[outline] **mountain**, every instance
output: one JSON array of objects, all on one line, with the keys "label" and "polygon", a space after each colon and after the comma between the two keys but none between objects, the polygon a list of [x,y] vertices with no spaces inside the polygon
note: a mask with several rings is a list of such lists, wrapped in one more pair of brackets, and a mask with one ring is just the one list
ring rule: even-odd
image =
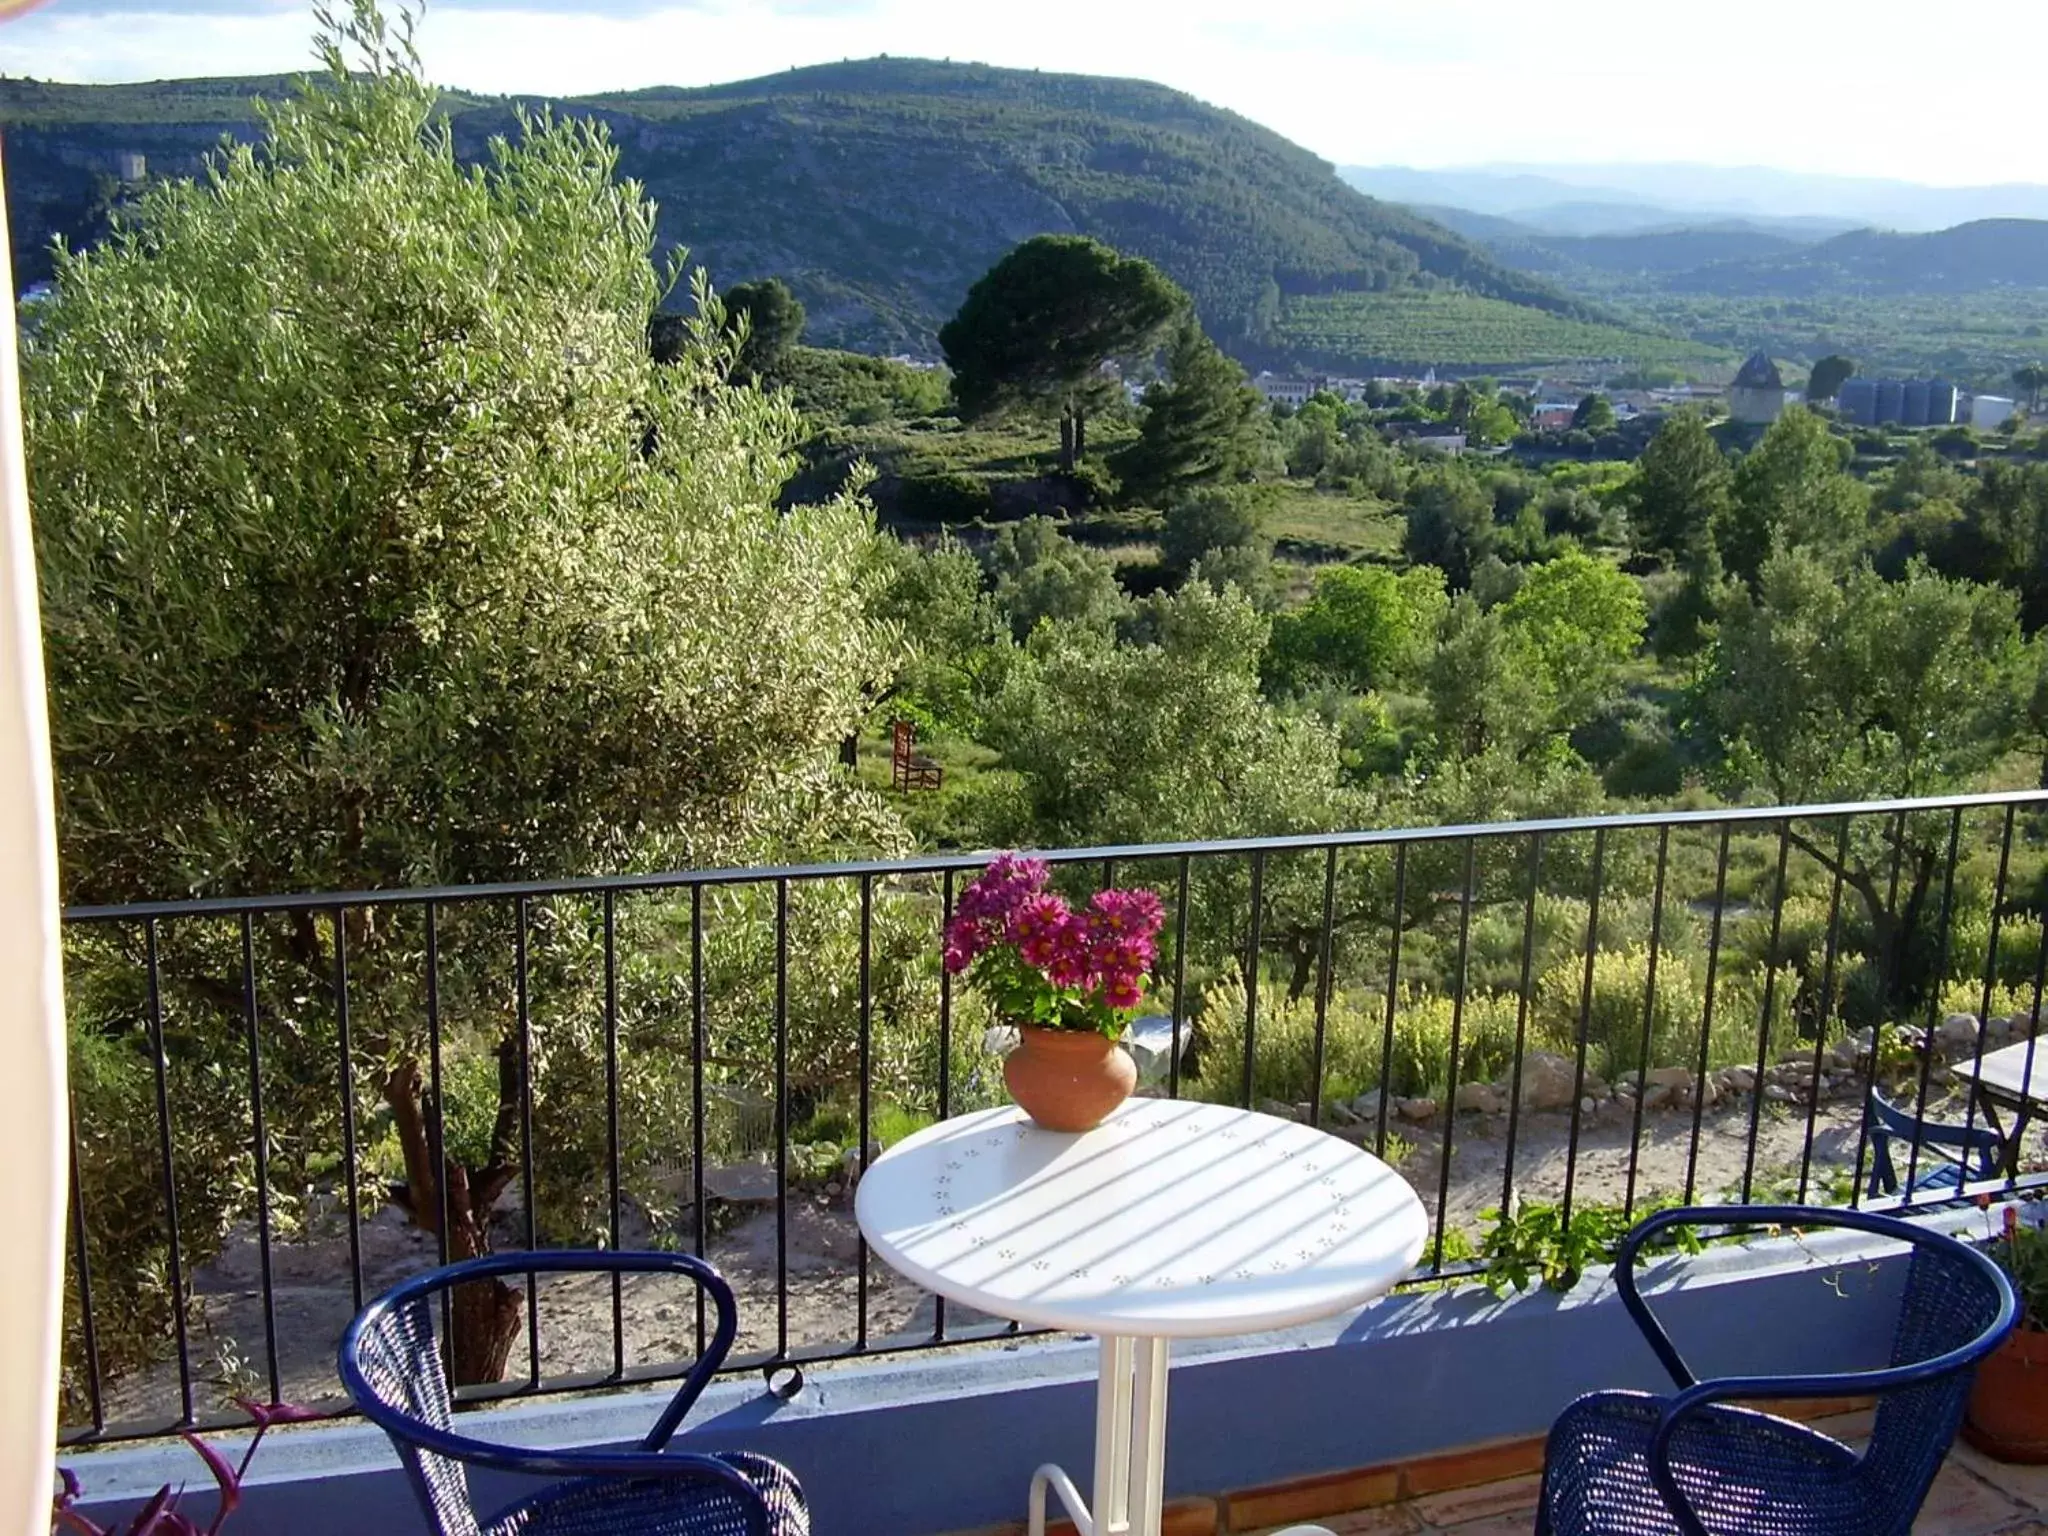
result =
[{"label": "mountain", "polygon": [[[772,273],[786,278],[808,305],[815,339],[872,350],[934,352],[934,334],[974,280],[1017,241],[1044,232],[1083,232],[1154,260],[1191,292],[1208,327],[1241,355],[1258,354],[1286,307],[1304,298],[1448,288],[1574,323],[1599,316],[1543,279],[1505,267],[1461,235],[1348,187],[1325,161],[1240,116],[1151,83],[884,58],[809,68],[703,89],[662,88],[541,103],[451,95],[444,103],[460,154],[480,158],[491,135],[513,131],[516,107],[545,106],[606,121],[620,148],[622,173],[642,181],[659,205],[662,240],[687,247],[721,285]],[[0,128],[6,132],[16,248],[28,257],[57,232],[91,237],[125,157],[142,156],[149,174],[190,174],[219,134],[254,135],[249,96],[280,94],[286,82],[269,78],[94,87],[0,81]]]},{"label": "mountain", "polygon": [[1999,219],[1975,221],[1932,233],[1901,234],[1862,229],[1809,247],[1743,260],[1722,260],[1685,273],[1670,285],[1702,293],[1799,297],[1826,294],[1963,294],[2010,288],[2048,290],[2048,220]]},{"label": "mountain", "polygon": [[1894,180],[1804,174],[1761,167],[1734,168],[1681,164],[1500,165],[1433,170],[1391,166],[1343,168],[1344,178],[1369,194],[1401,203],[1449,205],[1513,219],[1545,233],[1575,235],[1620,233],[1738,218],[1788,236],[1820,238],[1863,226],[1924,232],[1991,218],[2048,218],[2048,185],[2022,184],[1970,187],[1935,187]]},{"label": "mountain", "polygon": [[1509,266],[1552,278],[1576,290],[1611,295],[1617,282],[1643,282],[1666,291],[1772,298],[1854,294],[1966,294],[1998,289],[2048,290],[2048,220],[1987,219],[1932,232],[1904,234],[1862,228],[1822,240],[1794,238],[1751,220],[1703,221],[1670,228],[1591,236],[1558,235],[1506,216],[1435,204],[1417,204],[1411,210],[1477,242]]},{"label": "mountain", "polygon": [[[1421,170],[1405,167],[1351,167],[1339,170],[1344,180],[1373,196],[1418,208],[1459,211],[1467,221],[1477,218],[1505,219],[1530,234],[1570,237],[1621,235],[1685,228],[1703,224],[1738,224],[1791,239],[1817,240],[1862,226],[1868,220],[1815,214],[1762,212],[1729,204],[1670,199],[1533,172],[1484,169]],[[1451,227],[1467,232],[1465,222],[1453,221]],[[1588,167],[1588,178],[1603,168]]]},{"label": "mountain", "polygon": [[1687,214],[1720,213],[1766,218],[1817,218],[1912,232],[1925,232],[1992,218],[2048,219],[2048,184],[2029,183],[1971,186],[1932,186],[1896,179],[1812,174],[1758,166],[1728,167],[1680,163],[1648,163],[1575,166],[1520,166],[1499,168],[1516,173],[1550,175],[1570,184],[1684,210]]}]

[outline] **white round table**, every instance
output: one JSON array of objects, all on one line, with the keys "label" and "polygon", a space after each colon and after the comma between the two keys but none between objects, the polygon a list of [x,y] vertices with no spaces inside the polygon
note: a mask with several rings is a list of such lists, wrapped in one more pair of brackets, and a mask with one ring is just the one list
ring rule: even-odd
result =
[{"label": "white round table", "polygon": [[949,1119],[895,1144],[869,1168],[857,1188],[856,1215],[869,1245],[896,1270],[941,1296],[1017,1322],[1101,1336],[1092,1516],[1058,1467],[1041,1467],[1030,1489],[1031,1532],[1042,1534],[1046,1487],[1054,1488],[1084,1536],[1158,1536],[1162,1509],[1168,1340],[1177,1337],[1232,1335],[1287,1327],[1342,1311],[1386,1292],[1415,1266],[1428,1233],[1425,1212],[1408,1183],[1378,1158],[1310,1127],[1260,1114],[1185,1100],[1132,1099],[1092,1132],[1045,1132],[1012,1106]]}]

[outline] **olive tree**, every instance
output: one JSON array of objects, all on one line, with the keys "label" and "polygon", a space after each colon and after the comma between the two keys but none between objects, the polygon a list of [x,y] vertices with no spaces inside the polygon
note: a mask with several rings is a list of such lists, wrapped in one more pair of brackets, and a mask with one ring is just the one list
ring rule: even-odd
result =
[{"label": "olive tree", "polygon": [[[1762,567],[1757,595],[1736,594],[1726,608],[1701,687],[1701,700],[1727,751],[1730,778],[1788,805],[1904,799],[1977,789],[2022,741],[2040,657],[2021,638],[2014,595],[2000,588],[1947,579],[1915,562],[1899,582],[1885,582],[1866,562],[1842,575],[1812,551],[1775,554]],[[1905,1001],[1928,983],[1932,966],[1923,926],[1942,863],[1943,819],[1861,818],[1843,848],[1795,829],[1791,839],[1859,897],[1870,924],[1873,954],[1892,1000]]]},{"label": "olive tree", "polygon": [[[68,896],[74,902],[491,881],[704,864],[895,839],[892,819],[837,776],[833,753],[891,670],[896,631],[870,619],[872,515],[857,498],[778,512],[800,427],[788,403],[729,382],[734,352],[706,287],[670,366],[656,366],[645,338],[665,285],[652,263],[655,215],[598,125],[531,117],[474,169],[461,164],[408,38],[361,0],[319,37],[323,74],[260,114],[258,142],[220,149],[202,179],[159,181],[102,247],[57,258],[57,282],[23,366]],[[345,937],[356,1011],[356,1056],[403,1152],[390,1194],[429,1231],[447,1198],[449,1252],[477,1254],[520,1162],[518,1101],[593,1047],[591,915],[532,913],[533,985],[581,1035],[515,1049],[506,917],[473,916],[444,935],[443,1007],[481,1065],[478,1112],[438,1102],[426,1065],[417,926],[354,911],[344,921],[283,920],[256,933],[262,1023],[286,1032],[315,1025]],[[504,1287],[459,1304],[453,1364],[462,1380],[494,1379],[519,1326],[520,1293]],[[196,938],[164,955],[171,1007],[240,1008],[239,955]],[[112,1010],[95,1025],[141,1049],[139,1015]]]}]

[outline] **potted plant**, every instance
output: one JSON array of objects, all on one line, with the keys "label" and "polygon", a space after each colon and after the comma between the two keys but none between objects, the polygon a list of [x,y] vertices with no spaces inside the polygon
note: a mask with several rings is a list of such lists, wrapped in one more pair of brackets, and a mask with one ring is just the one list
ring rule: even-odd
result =
[{"label": "potted plant", "polygon": [[2003,1231],[1989,1251],[2011,1280],[2020,1304],[2020,1323],[1978,1368],[1963,1434],[1972,1445],[2001,1461],[2028,1463],[2048,1463],[2048,1229],[2021,1221],[2016,1206],[2006,1207]]},{"label": "potted plant", "polygon": [[230,1464],[218,1450],[188,1430],[182,1436],[207,1466],[217,1486],[218,1496],[214,1518],[204,1526],[180,1510],[184,1488],[167,1484],[143,1505],[126,1527],[103,1526],[87,1518],[76,1507],[81,1491],[78,1479],[68,1468],[58,1468],[59,1485],[52,1506],[52,1536],[217,1536],[239,1506],[248,1468],[267,1431],[274,1425],[309,1421],[321,1415],[289,1403],[263,1403],[237,1398],[236,1403],[247,1413],[256,1428],[238,1464]]},{"label": "potted plant", "polygon": [[963,893],[946,931],[944,963],[951,974],[967,973],[1003,1021],[1017,1027],[1020,1041],[1005,1060],[1004,1078],[1015,1101],[1043,1128],[1071,1133],[1092,1129],[1129,1096],[1138,1080],[1135,1061],[1116,1044],[1142,999],[1144,978],[1153,966],[1163,913],[1158,896],[1143,889],[1103,889],[1078,910],[1047,888],[1047,864],[1011,853],[998,856]]}]

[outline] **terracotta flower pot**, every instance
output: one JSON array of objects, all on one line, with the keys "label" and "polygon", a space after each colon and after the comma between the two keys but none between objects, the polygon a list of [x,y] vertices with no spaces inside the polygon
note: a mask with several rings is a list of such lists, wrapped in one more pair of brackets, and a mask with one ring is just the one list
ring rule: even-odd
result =
[{"label": "terracotta flower pot", "polygon": [[1026,1024],[1019,1029],[1020,1041],[1004,1060],[1004,1077],[1013,1098],[1039,1126],[1051,1131],[1078,1132],[1092,1129],[1130,1096],[1137,1083],[1135,1060],[1115,1043],[1097,1032],[1054,1030]]},{"label": "terracotta flower pot", "polygon": [[1962,1435],[1975,1447],[1998,1460],[2020,1463],[2048,1463],[2048,1331],[2030,1327],[2017,1328],[1978,1368]]}]

